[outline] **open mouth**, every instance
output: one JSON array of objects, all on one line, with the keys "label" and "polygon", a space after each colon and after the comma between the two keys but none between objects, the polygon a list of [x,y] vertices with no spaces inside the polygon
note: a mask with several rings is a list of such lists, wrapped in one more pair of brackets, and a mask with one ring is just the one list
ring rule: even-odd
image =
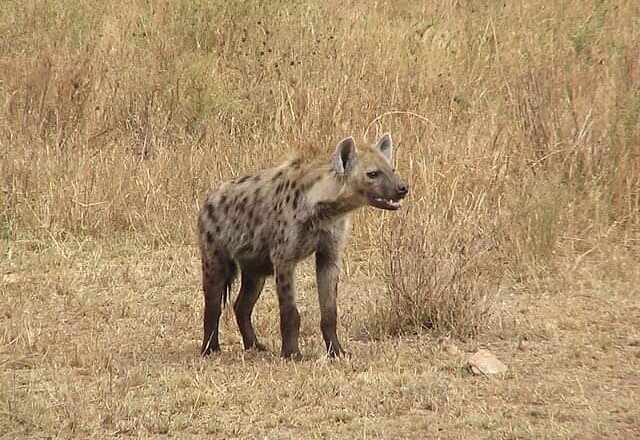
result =
[{"label": "open mouth", "polygon": [[373,198],[369,200],[369,204],[374,207],[387,210],[397,210],[401,208],[402,204],[401,199],[393,200],[395,199]]}]

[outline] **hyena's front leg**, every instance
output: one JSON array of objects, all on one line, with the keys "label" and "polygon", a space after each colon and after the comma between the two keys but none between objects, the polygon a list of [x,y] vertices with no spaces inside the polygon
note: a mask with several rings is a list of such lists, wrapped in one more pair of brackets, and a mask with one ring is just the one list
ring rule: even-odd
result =
[{"label": "hyena's front leg", "polygon": [[340,262],[339,249],[336,247],[322,247],[316,254],[316,271],[320,310],[321,314],[321,329],[325,343],[327,348],[327,352],[330,357],[339,357],[343,352],[337,336],[337,288],[339,277],[339,270]]},{"label": "hyena's front leg", "polygon": [[300,353],[298,343],[300,323],[299,313],[296,306],[295,299],[294,274],[295,274],[295,263],[275,263],[275,268],[276,286],[279,304],[280,314],[280,325],[282,340],[282,346],[281,353],[284,358],[300,358]]}]

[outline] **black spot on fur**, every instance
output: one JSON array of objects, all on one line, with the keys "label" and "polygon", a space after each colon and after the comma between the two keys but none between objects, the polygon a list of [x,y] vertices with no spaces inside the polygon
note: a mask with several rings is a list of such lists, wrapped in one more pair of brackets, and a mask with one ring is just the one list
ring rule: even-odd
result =
[{"label": "black spot on fur", "polygon": [[244,176],[236,180],[236,183],[239,184],[246,182],[250,177],[251,176]]},{"label": "black spot on fur", "polygon": [[220,202],[219,200],[220,205],[225,205],[227,199],[225,195],[221,195],[220,198]]},{"label": "black spot on fur", "polygon": [[291,200],[291,196],[292,195],[288,194],[287,195],[285,198],[285,204],[289,204],[289,203]]},{"label": "black spot on fur", "polygon": [[214,207],[212,203],[208,202],[206,205],[206,209],[208,217],[212,219],[215,218],[214,211]]},{"label": "black spot on fur", "polygon": [[212,232],[207,232],[206,235],[206,239],[209,244],[211,244],[213,241],[213,237],[211,233]]},{"label": "black spot on fur", "polygon": [[293,200],[293,206],[294,210],[297,209],[300,196],[301,193],[299,188],[296,188]]},{"label": "black spot on fur", "polygon": [[283,172],[284,171],[280,170],[273,176],[272,181],[276,181],[277,180],[282,176]]},{"label": "black spot on fur", "polygon": [[260,175],[255,175],[254,177],[253,175],[252,181],[254,182],[258,182],[260,179]]}]

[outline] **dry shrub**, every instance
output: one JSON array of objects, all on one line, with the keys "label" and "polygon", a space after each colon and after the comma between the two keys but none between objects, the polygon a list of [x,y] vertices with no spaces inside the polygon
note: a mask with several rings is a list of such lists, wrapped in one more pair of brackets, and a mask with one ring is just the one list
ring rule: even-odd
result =
[{"label": "dry shrub", "polygon": [[[450,157],[451,166],[444,172],[434,168],[435,157],[414,160],[411,180],[414,184],[412,199],[407,199],[402,211],[393,214],[379,235],[386,299],[377,309],[369,331],[375,337],[428,330],[438,334],[466,338],[475,336],[487,323],[497,291],[505,277],[505,258],[510,248],[504,246],[505,236],[509,234],[506,211],[494,202],[500,199],[501,186],[496,184],[496,177],[502,173],[500,167],[492,169],[484,162],[494,159],[478,157],[470,161],[468,156]],[[481,154],[479,150],[469,155]]]},{"label": "dry shrub", "polygon": [[406,214],[389,232],[390,238],[383,251],[386,263],[384,270],[389,303],[387,310],[377,317],[378,331],[389,334],[428,330],[441,334],[465,338],[475,336],[484,326],[489,318],[500,275],[497,266],[495,241],[491,236],[479,235],[468,219],[451,225],[431,220],[424,221]]}]

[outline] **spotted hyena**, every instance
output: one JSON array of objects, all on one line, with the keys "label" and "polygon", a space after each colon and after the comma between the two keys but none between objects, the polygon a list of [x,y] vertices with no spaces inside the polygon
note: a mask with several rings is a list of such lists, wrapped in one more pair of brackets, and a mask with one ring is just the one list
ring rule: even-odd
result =
[{"label": "spotted hyena", "polygon": [[375,145],[357,151],[353,137],[340,141],[331,157],[310,163],[297,160],[225,183],[209,194],[198,216],[198,227],[202,262],[204,301],[204,334],[201,353],[207,355],[219,349],[218,326],[222,307],[228,300],[232,282],[239,268],[241,275],[240,291],[234,305],[234,311],[245,348],[265,349],[256,336],[251,320],[251,314],[263,288],[266,277],[275,274],[280,313],[280,327],[282,339],[281,355],[286,358],[300,356],[298,342],[300,319],[295,300],[294,277],[297,263],[314,253],[321,315],[321,329],[329,356],[338,356],[343,352],[336,333],[337,311],[336,300],[341,254],[348,227],[349,214],[357,208],[367,205],[386,210],[397,210],[408,191],[408,184],[396,175],[391,163],[393,146],[391,136],[385,133]]}]

